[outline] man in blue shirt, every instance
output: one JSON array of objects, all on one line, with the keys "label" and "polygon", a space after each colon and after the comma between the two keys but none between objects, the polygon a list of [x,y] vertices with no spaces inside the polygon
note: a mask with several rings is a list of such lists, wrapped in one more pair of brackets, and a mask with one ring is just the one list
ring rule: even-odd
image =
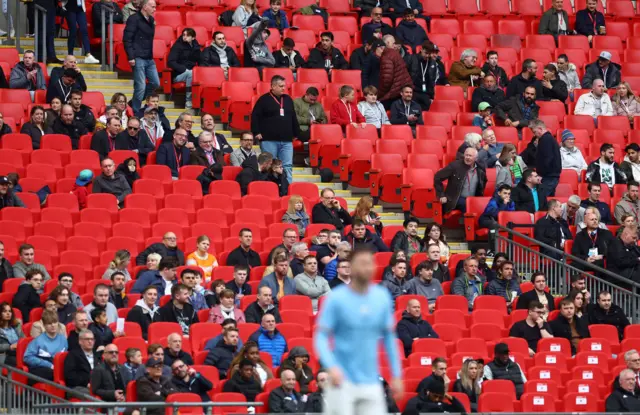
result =
[{"label": "man in blue shirt", "polygon": [[401,369],[394,327],[393,302],[388,292],[382,287],[370,283],[375,271],[375,261],[371,251],[360,247],[354,251],[352,257],[352,284],[339,286],[327,298],[319,317],[315,340],[315,347],[323,367],[327,367],[331,380],[326,392],[326,414],[347,415],[381,415],[387,413],[384,393],[379,378],[378,346],[379,338],[383,337],[385,350],[388,357],[392,375],[391,387],[396,394],[402,394]]}]

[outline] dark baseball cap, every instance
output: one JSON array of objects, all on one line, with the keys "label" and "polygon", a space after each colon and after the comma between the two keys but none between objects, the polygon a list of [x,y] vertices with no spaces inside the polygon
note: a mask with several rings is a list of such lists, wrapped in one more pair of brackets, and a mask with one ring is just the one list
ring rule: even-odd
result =
[{"label": "dark baseball cap", "polygon": [[431,377],[428,381],[426,386],[426,390],[431,393],[443,395],[445,394],[445,389],[444,382],[435,378]]},{"label": "dark baseball cap", "polygon": [[510,353],[509,348],[507,344],[505,343],[498,343],[497,345],[496,343],[494,350],[494,354],[507,355]]},{"label": "dark baseball cap", "polygon": [[155,357],[151,357],[147,360],[146,367],[151,367],[162,366],[164,365],[164,361],[159,359],[153,358]]}]

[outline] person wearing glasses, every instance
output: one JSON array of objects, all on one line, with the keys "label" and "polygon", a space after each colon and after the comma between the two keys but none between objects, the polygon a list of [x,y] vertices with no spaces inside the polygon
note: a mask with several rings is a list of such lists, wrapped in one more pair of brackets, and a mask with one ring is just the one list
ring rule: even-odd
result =
[{"label": "person wearing glasses", "polygon": [[103,355],[103,364],[97,365],[91,373],[90,379],[91,393],[106,402],[124,402],[126,391],[126,368],[118,363],[119,359],[119,348],[114,344],[110,344],[105,347]]},{"label": "person wearing glasses", "polygon": [[553,333],[551,327],[544,321],[543,316],[545,313],[545,308],[543,304],[536,300],[529,302],[528,311],[528,316],[523,320],[517,322],[510,328],[509,337],[516,337],[525,339],[528,344],[530,358],[534,356],[537,350],[538,341],[543,338],[553,338]]},{"label": "person wearing glasses", "polygon": [[234,150],[233,151],[230,156],[231,166],[242,166],[245,160],[249,158],[255,158],[257,164],[257,154],[253,151],[254,139],[253,134],[249,132],[242,132],[240,140],[240,147]]},{"label": "person wearing glasses", "polygon": [[167,232],[163,237],[162,242],[152,244],[136,257],[136,265],[145,265],[147,256],[150,254],[155,253],[160,254],[163,260],[167,257],[171,257],[176,258],[179,267],[185,265],[185,257],[183,251],[179,250],[177,246],[177,238],[174,232]]},{"label": "person wearing glasses", "polygon": [[[101,358],[100,354],[94,351],[95,335],[89,330],[82,330],[79,334],[79,340],[80,348],[70,351],[65,360],[64,365],[64,380],[67,387],[83,394],[89,394],[89,387],[91,374],[94,367],[98,366]],[[68,393],[68,398],[79,397]]]},{"label": "person wearing glasses", "polygon": [[317,224],[322,223],[334,225],[341,233],[345,226],[352,224],[352,220],[348,210],[341,207],[339,200],[336,199],[335,192],[329,188],[324,188],[321,193],[321,201],[314,206],[312,212],[313,222]]},{"label": "person wearing glasses", "polygon": [[197,165],[209,168],[214,164],[224,165],[224,153],[213,146],[214,141],[214,137],[212,133],[207,131],[202,131],[198,137],[198,147],[190,155],[190,164]]},{"label": "person wearing glasses", "polygon": [[453,86],[461,86],[466,91],[469,86],[479,86],[480,80],[484,74],[481,69],[477,64],[478,57],[477,52],[473,49],[465,49],[462,53],[459,61],[453,62],[448,77],[449,84]]},{"label": "person wearing glasses", "polygon": [[193,144],[187,142],[188,136],[188,132],[184,128],[178,127],[172,132],[172,139],[168,140],[165,138],[157,151],[157,164],[161,165],[165,165],[170,168],[173,179],[177,181],[179,174],[179,168],[190,164],[190,149],[193,148]]},{"label": "person wearing glasses", "polygon": [[184,129],[187,135],[186,147],[192,151],[194,150],[198,142],[196,137],[192,134],[193,120],[192,111],[188,110],[181,113],[175,123],[175,128],[171,130],[164,128],[165,131],[162,142],[168,142],[172,140],[174,136],[175,132],[178,128]]},{"label": "person wearing glasses", "polygon": [[118,134],[115,139],[115,150],[130,150],[138,154],[138,156],[140,163],[140,167],[145,166],[148,154],[155,150],[155,145],[151,140],[145,129],[141,128],[141,122],[139,118],[132,116],[126,121],[126,129]]},{"label": "person wearing glasses", "polygon": [[[371,19],[367,24],[362,25],[361,36],[363,44],[368,43],[370,39],[377,39],[381,40],[383,36],[389,34],[394,35],[394,29],[386,23],[382,21],[383,13],[383,9],[380,7],[374,7],[370,12]],[[355,5],[359,1],[363,4],[366,0],[356,0]],[[366,9],[362,8],[363,12]]]}]

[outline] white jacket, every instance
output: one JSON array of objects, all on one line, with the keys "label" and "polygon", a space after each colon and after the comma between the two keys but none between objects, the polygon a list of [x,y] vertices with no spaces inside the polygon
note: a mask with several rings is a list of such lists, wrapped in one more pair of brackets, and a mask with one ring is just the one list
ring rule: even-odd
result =
[{"label": "white jacket", "polygon": [[[558,70],[558,78],[565,82],[569,91],[573,91],[575,89],[580,89],[581,85],[580,80],[577,73],[575,64],[569,63],[568,70],[565,72]],[[557,67],[557,64],[553,64]]]},{"label": "white jacket", "polygon": [[[592,92],[587,94],[581,95],[575,107],[574,115],[588,115],[592,117],[596,118],[596,108],[595,104],[598,99]],[[613,116],[614,114],[613,107],[609,96],[606,93],[601,96],[600,100],[601,106],[601,114],[598,115],[607,116]]]},{"label": "white jacket", "polygon": [[579,175],[582,170],[586,170],[588,166],[579,148],[574,147],[572,151],[565,147],[561,147],[560,150],[562,165],[562,169],[571,169],[575,170]]}]

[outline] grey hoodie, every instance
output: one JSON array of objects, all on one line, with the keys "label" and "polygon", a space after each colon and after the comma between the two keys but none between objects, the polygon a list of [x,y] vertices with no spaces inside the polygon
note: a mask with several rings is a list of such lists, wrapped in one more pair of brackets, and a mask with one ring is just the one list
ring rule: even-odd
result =
[{"label": "grey hoodie", "polygon": [[275,59],[262,37],[262,33],[267,27],[269,20],[268,18],[264,18],[258,26],[252,33],[247,40],[246,43],[251,59],[256,66],[260,66],[273,67],[275,64]]},{"label": "grey hoodie", "polygon": [[420,277],[415,277],[407,282],[407,293],[414,295],[420,295],[426,297],[429,303],[430,304],[434,304],[437,298],[438,297],[444,295],[444,293],[441,284],[437,279],[433,278],[428,282],[423,281]]}]

